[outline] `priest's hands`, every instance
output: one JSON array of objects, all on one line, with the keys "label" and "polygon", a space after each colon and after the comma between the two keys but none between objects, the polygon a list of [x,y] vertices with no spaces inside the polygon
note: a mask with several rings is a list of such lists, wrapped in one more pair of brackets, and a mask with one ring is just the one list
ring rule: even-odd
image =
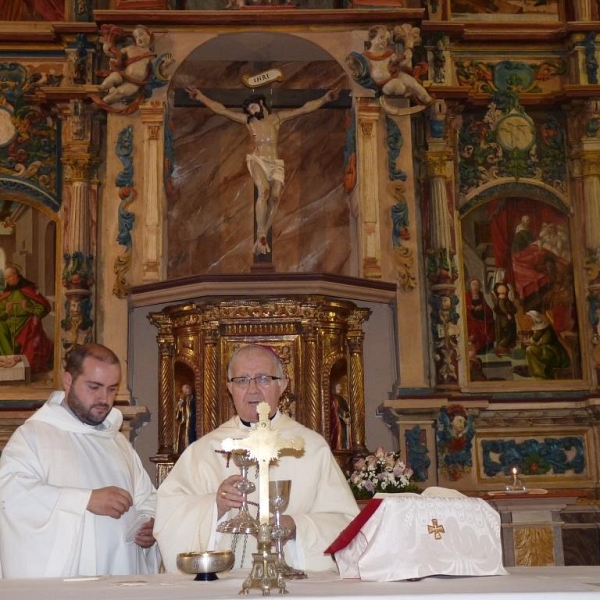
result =
[{"label": "priest's hands", "polygon": [[87,509],[94,514],[99,515],[109,516],[118,520],[134,504],[131,495],[125,490],[112,485],[108,487],[93,490],[87,505]]},{"label": "priest's hands", "polygon": [[225,479],[218,488],[216,494],[216,502],[219,519],[228,511],[232,508],[241,508],[243,495],[237,487],[238,483],[243,480],[243,476],[239,475],[233,475]]},{"label": "priest's hands", "polygon": [[151,518],[141,526],[138,530],[135,536],[135,543],[139,546],[143,548],[149,548],[155,543],[155,539],[153,535],[154,519],[155,518]]}]

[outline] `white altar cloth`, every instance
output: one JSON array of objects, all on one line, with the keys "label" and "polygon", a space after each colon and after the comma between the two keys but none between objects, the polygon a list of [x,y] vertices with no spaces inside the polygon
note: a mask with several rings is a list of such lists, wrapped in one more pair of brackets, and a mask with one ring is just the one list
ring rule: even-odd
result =
[{"label": "white altar cloth", "polygon": [[[341,578],[333,573],[308,573],[308,579],[287,581],[288,598],[305,598],[309,600],[367,600],[374,598],[381,600],[600,600],[600,569],[596,567],[544,567],[538,568],[516,567],[508,569],[509,574],[505,576],[477,577],[429,577],[418,581],[372,582]],[[235,600],[249,571],[243,570],[221,574],[216,582],[195,582],[192,576],[173,574],[146,576],[118,576],[80,581],[65,581],[61,579],[0,579],[0,598],[10,600]],[[252,589],[245,598],[263,598],[260,590]],[[280,597],[277,590],[272,590],[272,597]]]},{"label": "white altar cloth", "polygon": [[365,508],[338,537],[326,551],[334,555],[341,575],[346,578],[359,578],[365,581],[395,581],[439,575],[456,576],[489,576],[506,574],[502,564],[501,527],[500,516],[489,504],[479,498],[428,496],[412,494],[395,494],[371,500]]}]

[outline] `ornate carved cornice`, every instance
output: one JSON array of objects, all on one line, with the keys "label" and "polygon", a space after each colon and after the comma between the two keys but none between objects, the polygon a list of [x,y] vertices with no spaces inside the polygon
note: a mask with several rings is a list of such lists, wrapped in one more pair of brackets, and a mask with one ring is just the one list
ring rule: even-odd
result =
[{"label": "ornate carved cornice", "polygon": [[193,302],[201,298],[205,299],[228,296],[243,297],[287,296],[303,294],[320,295],[339,299],[389,304],[396,301],[396,282],[379,281],[319,273],[287,273],[289,274],[231,275],[196,276],[141,285],[132,287],[130,294],[131,305],[135,307],[174,302],[189,301],[188,308],[193,311]]},{"label": "ornate carved cornice", "polygon": [[[253,8],[252,10],[185,10],[181,11],[153,10],[143,11],[143,22],[149,25],[155,23],[167,27],[188,27],[192,25],[216,27],[237,28],[241,26],[251,26],[280,25],[288,27],[296,25],[314,25],[318,23],[320,27],[346,27],[350,24],[367,26],[387,22],[403,22],[423,19],[425,15],[425,8],[359,9],[310,9],[270,10],[266,8],[262,10]],[[137,10],[96,10],[93,15],[98,26],[102,23],[117,24],[131,27],[139,22],[141,13]]]}]

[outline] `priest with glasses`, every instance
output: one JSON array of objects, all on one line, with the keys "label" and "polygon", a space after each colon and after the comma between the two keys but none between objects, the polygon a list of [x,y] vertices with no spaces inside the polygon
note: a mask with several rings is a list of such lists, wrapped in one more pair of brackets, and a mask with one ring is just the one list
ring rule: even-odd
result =
[{"label": "priest with glasses", "polygon": [[[358,508],[347,482],[325,439],[278,410],[278,401],[288,385],[280,359],[270,347],[258,345],[247,345],[236,350],[229,363],[227,385],[236,409],[236,416],[202,437],[187,448],[158,490],[158,501],[154,533],[159,545],[166,570],[172,572],[177,570],[176,561],[178,553],[233,549],[236,555],[234,568],[251,568],[252,553],[256,551],[256,539],[253,535],[217,533],[217,525],[233,517],[241,506],[243,496],[237,486],[242,478],[237,467],[222,450],[221,443],[226,438],[244,438],[258,421],[257,405],[266,401],[270,407],[271,426],[284,438],[302,437],[306,444],[302,451],[284,449],[270,467],[270,480],[292,480],[288,512],[282,516],[282,524],[290,531],[284,547],[286,563],[294,568],[306,571],[336,570],[335,562],[323,552],[358,513]],[[248,495],[251,508],[258,506],[258,490]],[[251,467],[248,477],[252,480],[257,476],[257,470]]]}]

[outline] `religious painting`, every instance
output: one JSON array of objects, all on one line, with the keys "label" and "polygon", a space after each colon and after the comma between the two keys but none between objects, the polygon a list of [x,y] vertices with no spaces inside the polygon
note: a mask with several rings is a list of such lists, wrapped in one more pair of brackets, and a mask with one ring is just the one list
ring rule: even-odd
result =
[{"label": "religious painting", "polygon": [[0,3],[0,21],[51,21],[53,22],[65,20],[65,0],[3,0]]},{"label": "religious painting", "polygon": [[451,15],[453,20],[470,21],[478,21],[482,20],[491,21],[522,21],[526,22],[537,21],[555,21],[559,20],[560,8],[558,0],[450,0]]},{"label": "religious painting", "polygon": [[18,201],[5,198],[0,200],[0,383],[29,384],[45,387],[51,386],[54,363],[56,332],[58,325],[56,315],[56,224],[49,214]]},{"label": "religious painting", "polygon": [[528,197],[497,198],[475,208],[463,218],[461,229],[464,281],[461,297],[462,330],[466,344],[467,377],[470,382],[507,382],[540,383],[581,379],[580,340],[575,299],[569,217],[557,206]]}]

